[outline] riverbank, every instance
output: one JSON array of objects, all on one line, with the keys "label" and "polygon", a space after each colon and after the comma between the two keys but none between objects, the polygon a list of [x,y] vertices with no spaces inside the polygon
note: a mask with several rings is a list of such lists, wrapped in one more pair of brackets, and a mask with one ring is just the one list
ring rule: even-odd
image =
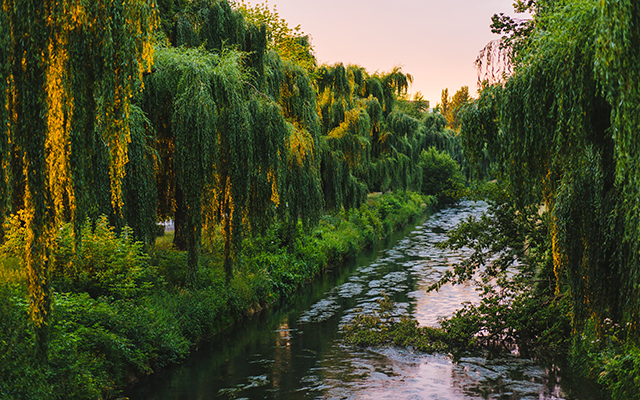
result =
[{"label": "riverbank", "polygon": [[[479,217],[487,204],[462,201],[458,205],[442,209],[395,232],[392,239],[361,253],[342,267],[322,276],[296,294],[283,306],[263,311],[260,315],[227,329],[212,342],[202,345],[188,361],[143,380],[123,395],[137,400],[162,400],[169,398],[196,400],[203,397],[260,399],[333,398],[428,398],[435,395],[444,399],[507,397],[513,399],[542,399],[577,398],[584,400],[593,398],[561,396],[571,375],[535,361],[509,357],[486,360],[481,357],[464,357],[454,361],[443,353],[431,355],[412,349],[385,346],[364,348],[345,344],[344,329],[349,322],[358,320],[360,316],[378,312],[389,315],[393,319],[410,316],[416,318],[422,325],[433,326],[441,316],[451,315],[467,301],[476,302],[478,295],[473,284],[447,286],[440,291],[427,293],[426,289],[440,278],[452,261],[470,255],[470,249],[448,250],[437,248],[453,227],[472,216]],[[385,311],[384,295],[393,301],[394,307]]]},{"label": "riverbank", "polygon": [[[195,286],[186,286],[186,254],[170,249],[166,239],[160,239],[157,246],[146,254],[140,245],[115,235],[106,225],[86,232],[83,255],[98,274],[84,276],[79,270],[75,276],[69,272],[53,281],[56,288],[48,363],[35,363],[31,326],[28,322],[25,278],[15,260],[8,256],[3,258],[0,292],[0,328],[3,339],[0,343],[0,398],[114,398],[123,387],[134,382],[138,377],[150,374],[186,358],[199,342],[208,339],[223,328],[264,308],[276,304],[329,268],[333,268],[434,207],[436,199],[412,193],[370,195],[367,202],[358,209],[325,215],[311,232],[300,232],[293,245],[283,243],[277,226],[262,235],[246,241],[235,276],[227,286],[221,262],[221,249],[215,238],[201,257]],[[61,234],[54,257],[59,261],[69,254],[69,238]]]}]

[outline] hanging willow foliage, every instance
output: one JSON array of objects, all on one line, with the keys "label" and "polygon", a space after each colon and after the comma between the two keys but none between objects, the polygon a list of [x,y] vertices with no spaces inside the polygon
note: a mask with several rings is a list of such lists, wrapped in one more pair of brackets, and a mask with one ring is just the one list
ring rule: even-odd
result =
[{"label": "hanging willow foliage", "polygon": [[[123,204],[121,186],[126,164],[129,129],[130,100],[141,79],[142,71],[150,66],[152,54],[151,40],[155,19],[155,2],[140,0],[94,2],[90,1],[42,1],[4,0],[1,12],[0,40],[2,59],[2,123],[0,127],[0,163],[7,165],[0,188],[3,193],[0,218],[23,207],[27,232],[25,264],[29,282],[31,316],[37,326],[39,356],[46,357],[47,329],[51,305],[48,277],[48,251],[56,222],[67,219],[84,220],[84,216],[95,202],[95,193],[106,191],[109,207],[118,212]],[[97,168],[91,161],[96,149],[106,154],[106,187],[89,178]]]},{"label": "hanging willow foliage", "polygon": [[124,221],[133,231],[134,237],[147,244],[153,243],[156,237],[156,229],[158,202],[158,195],[155,172],[158,167],[158,154],[154,148],[155,133],[150,121],[140,107],[132,104],[130,113],[131,141],[128,146],[128,161],[126,165],[126,174],[123,182],[124,208]]},{"label": "hanging willow foliage", "polygon": [[630,0],[616,1],[606,0],[601,2],[601,11],[599,17],[595,61],[595,69],[604,94],[612,108],[611,118],[612,134],[615,139],[616,180],[622,191],[618,210],[624,225],[624,233],[622,237],[629,250],[622,278],[626,284],[621,295],[623,299],[628,321],[632,323],[636,334],[640,331],[640,266],[640,210],[637,205],[640,194],[640,186],[637,181],[640,176],[640,144],[637,131],[640,124],[640,116],[637,108],[640,103],[640,72],[638,68],[640,57],[638,50],[640,43],[640,5],[635,1]]},{"label": "hanging willow foliage", "polygon": [[[631,111],[629,104],[637,104],[638,99],[624,96],[637,92],[638,74],[627,61],[636,53],[632,44],[626,41],[638,36],[638,27],[633,27],[639,16],[635,3],[582,0],[549,2],[537,18],[530,42],[532,46],[521,52],[512,77],[503,85],[484,88],[479,99],[464,117],[462,135],[471,159],[477,162],[485,146],[496,161],[500,178],[510,182],[513,199],[521,206],[544,203],[553,216],[550,228],[554,265],[558,288],[567,282],[574,307],[574,323],[577,329],[592,318],[599,330],[607,317],[620,324],[627,323],[628,333],[634,335],[638,333],[638,273],[637,246],[639,235],[636,214],[638,194],[636,140],[637,110]],[[604,88],[606,99],[599,88]]]},{"label": "hanging willow foliage", "polygon": [[503,113],[504,130],[509,136],[509,146],[502,151],[510,158],[509,172],[521,199],[531,203],[542,194],[554,217],[551,229],[555,271],[559,282],[567,275],[571,286],[576,325],[580,325],[593,314],[598,324],[608,317],[620,322],[622,306],[620,302],[620,256],[622,251],[615,239],[618,220],[609,217],[616,206],[617,190],[614,184],[615,163],[613,150],[614,145],[609,128],[610,107],[599,94],[593,68],[596,38],[593,27],[598,16],[598,6],[596,1],[581,1],[558,5],[546,18],[544,32],[540,32],[536,47],[517,68],[514,76],[505,87]]},{"label": "hanging willow foliage", "polygon": [[239,50],[247,53],[243,59],[243,65],[248,68],[253,76],[253,84],[260,88],[264,83],[264,75],[265,57],[268,45],[266,28],[264,24],[247,23],[242,12],[233,9],[229,1],[223,0],[197,0],[192,2],[175,17],[176,21],[173,35],[170,39],[173,46],[197,47],[201,46],[210,51],[218,51],[227,46],[234,46]]},{"label": "hanging willow foliage", "polygon": [[11,184],[11,149],[9,137],[10,133],[10,105],[12,101],[11,80],[11,67],[9,53],[6,49],[9,49],[11,38],[11,32],[9,22],[9,15],[3,9],[0,13],[0,128],[0,242],[2,242],[4,237],[4,231],[3,224],[8,212],[11,212],[11,202],[12,194],[10,190]]},{"label": "hanging willow foliage", "polygon": [[[315,126],[313,93],[305,70],[292,66],[279,77],[269,76],[268,82],[279,82],[282,90],[277,96],[285,107],[280,106],[272,97],[260,92],[250,83],[243,64],[244,53],[232,50],[213,53],[203,49],[159,48],[156,57],[156,72],[147,77],[144,105],[158,131],[158,151],[164,164],[171,163],[170,167],[161,167],[159,177],[161,204],[174,207],[164,211],[176,219],[176,237],[183,235],[193,276],[195,271],[203,227],[212,234],[220,224],[224,236],[225,267],[228,279],[233,275],[234,260],[245,232],[260,232],[273,220],[278,211],[296,222],[299,216],[317,215],[319,208],[318,176],[315,158]],[[295,182],[310,196],[307,206],[290,185]]]},{"label": "hanging willow foliage", "polygon": [[285,203],[279,209],[289,222],[289,240],[290,244],[299,216],[306,229],[318,220],[323,206],[323,195],[321,187],[320,172],[319,124],[317,111],[316,92],[306,69],[289,61],[283,63],[282,70],[284,74],[278,92],[275,97],[279,99],[283,114],[289,124],[289,136],[287,142],[287,164],[283,199]]},{"label": "hanging willow foliage", "polygon": [[[1,51],[8,55],[9,75],[1,77],[11,86],[7,89],[8,109],[11,121],[3,127],[4,143],[10,142],[21,157],[25,188],[23,202],[26,213],[25,263],[30,297],[30,315],[36,326],[38,358],[45,358],[47,353],[49,315],[51,310],[50,287],[48,276],[48,247],[51,232],[50,191],[47,185],[47,171],[45,147],[47,136],[47,120],[43,117],[47,110],[47,86],[46,77],[49,28],[46,19],[46,7],[44,3],[36,2],[10,2],[4,1],[2,13],[6,13],[5,44],[8,46]],[[30,40],[19,40],[24,35]]]},{"label": "hanging willow foliage", "polygon": [[320,66],[316,80],[321,121],[321,129],[322,135],[320,148],[322,152],[321,173],[325,205],[330,209],[335,209],[356,207],[364,201],[367,191],[367,182],[371,159],[371,137],[373,125],[367,110],[368,104],[358,97],[365,73],[362,68],[354,66],[345,67],[340,63],[333,66]]},{"label": "hanging willow foliage", "polygon": [[321,121],[322,143],[323,155],[322,169],[323,189],[327,206],[331,208],[350,207],[357,204],[368,190],[420,190],[421,172],[417,166],[421,152],[432,146],[448,151],[460,162],[464,159],[455,135],[444,132],[444,126],[433,122],[434,115],[427,115],[424,121],[417,120],[399,111],[394,111],[395,97],[405,95],[412,78],[398,67],[387,73],[368,74],[364,68],[354,65],[337,64],[333,66],[322,65],[318,70],[316,83]]}]

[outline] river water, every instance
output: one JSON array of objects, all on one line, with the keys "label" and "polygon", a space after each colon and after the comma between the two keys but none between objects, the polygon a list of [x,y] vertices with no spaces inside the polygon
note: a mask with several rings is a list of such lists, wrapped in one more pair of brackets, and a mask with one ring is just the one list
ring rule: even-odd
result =
[{"label": "river water", "polygon": [[542,366],[531,360],[514,357],[487,360],[480,357],[464,357],[454,363],[447,355],[428,355],[394,347],[360,348],[343,345],[339,328],[357,314],[374,310],[385,292],[395,303],[397,315],[412,315],[422,325],[437,325],[439,317],[451,315],[465,301],[478,301],[474,284],[445,286],[437,292],[427,293],[426,288],[439,279],[443,273],[466,254],[465,250],[453,252],[436,248],[435,244],[445,240],[447,231],[469,215],[479,216],[487,207],[486,203],[466,201],[438,212],[419,225],[408,228],[391,238],[379,248],[366,252],[338,271],[331,271],[283,305],[267,310],[215,337],[212,343],[204,346],[184,364],[164,370],[139,382],[125,395],[132,400],[266,399],[508,399],[518,400],[586,399],[591,397],[583,393],[576,395],[569,378],[561,375],[556,366]]}]

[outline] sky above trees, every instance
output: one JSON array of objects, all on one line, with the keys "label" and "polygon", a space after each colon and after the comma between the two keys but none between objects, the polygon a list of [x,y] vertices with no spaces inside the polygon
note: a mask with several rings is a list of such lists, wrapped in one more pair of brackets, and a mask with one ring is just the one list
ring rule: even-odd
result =
[{"label": "sky above trees", "polygon": [[[320,2],[309,0],[269,0],[268,5],[276,7],[279,14],[292,26],[300,24],[302,31],[311,35],[318,62],[331,64],[338,62],[359,64],[370,71],[388,71],[397,65],[403,66],[403,71],[412,74],[415,79],[409,93],[421,91],[433,108],[440,100],[441,89],[448,88],[452,94],[462,86],[469,86],[471,95],[475,97],[477,80],[474,62],[478,52],[490,41],[499,38],[490,31],[491,16],[496,13],[513,14],[512,0],[398,0],[391,2],[387,0],[324,0]],[[262,2],[249,0],[251,4]],[[527,18],[525,14],[516,17]]]}]

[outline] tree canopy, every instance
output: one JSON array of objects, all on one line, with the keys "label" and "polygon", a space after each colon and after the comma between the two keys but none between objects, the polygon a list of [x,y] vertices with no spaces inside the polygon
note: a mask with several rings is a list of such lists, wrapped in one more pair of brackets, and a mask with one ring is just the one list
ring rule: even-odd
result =
[{"label": "tree canopy", "polygon": [[421,98],[415,98],[416,108],[408,114],[401,107],[413,78],[399,67],[387,72],[368,73],[362,66],[337,64],[317,67],[309,37],[280,18],[275,8],[220,0],[132,0],[36,2],[5,0],[0,15],[0,206],[0,241],[4,219],[21,217],[27,231],[23,264],[28,272],[31,316],[38,329],[41,356],[46,356],[47,328],[51,312],[51,287],[48,276],[55,234],[66,222],[74,225],[75,251],[81,254],[83,231],[93,224],[108,224],[148,245],[154,242],[158,222],[172,219],[175,223],[174,247],[187,253],[189,272],[188,285],[196,285],[201,247],[221,236],[227,283],[243,264],[238,257],[244,239],[278,225],[285,243],[293,247],[300,227],[311,227],[323,213],[361,206],[369,191],[422,190],[425,167],[423,152],[432,147],[459,156],[457,140],[439,117],[424,112]]},{"label": "tree canopy", "polygon": [[485,87],[479,98],[464,116],[461,130],[468,158],[477,162],[485,146],[494,161],[498,177],[510,183],[510,193],[518,205],[544,204],[553,217],[549,229],[558,291],[566,287],[573,301],[574,325],[578,328],[593,319],[600,330],[606,318],[627,327],[626,332],[637,338],[639,317],[638,288],[638,197],[636,140],[631,138],[637,126],[637,111],[632,111],[638,80],[633,62],[638,40],[638,9],[634,2],[600,2],[592,0],[530,2],[536,11],[533,23],[527,25],[526,35],[519,37],[520,31],[514,34],[518,44],[512,44],[513,75],[503,83]]}]

